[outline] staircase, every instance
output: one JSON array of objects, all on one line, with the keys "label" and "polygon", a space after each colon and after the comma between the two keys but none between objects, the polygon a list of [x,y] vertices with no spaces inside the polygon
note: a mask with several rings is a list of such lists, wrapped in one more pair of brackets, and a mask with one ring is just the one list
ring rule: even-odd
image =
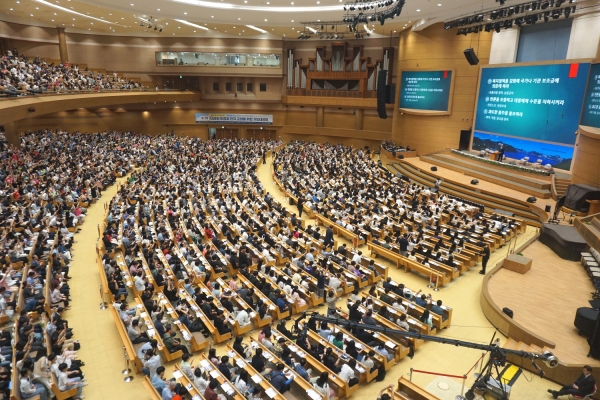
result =
[{"label": "staircase", "polygon": [[[476,202],[482,204],[487,208],[493,210],[497,209],[513,213],[515,217],[523,219],[528,224],[534,226],[541,227],[540,216],[531,210],[531,206],[526,203],[490,194],[483,193],[470,187],[444,180],[440,186],[440,191],[444,193]],[[419,184],[433,187],[437,177],[430,174],[429,171],[419,169],[405,162],[399,163],[388,163],[387,166],[389,170],[397,176],[404,176]]]},{"label": "staircase", "polygon": [[569,178],[559,178],[558,176],[554,176],[554,191],[555,189],[557,195],[557,199],[561,198],[565,194],[568,187],[571,183],[571,179]]}]

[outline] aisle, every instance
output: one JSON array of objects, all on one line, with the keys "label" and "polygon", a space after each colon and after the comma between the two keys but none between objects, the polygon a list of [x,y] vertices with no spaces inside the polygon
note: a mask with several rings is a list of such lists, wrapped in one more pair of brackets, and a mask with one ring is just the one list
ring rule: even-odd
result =
[{"label": "aisle", "polygon": [[[104,216],[104,203],[110,201],[117,191],[117,184],[108,188],[98,202],[90,206],[81,231],[75,235],[76,242],[72,249],[73,258],[70,271],[72,278],[70,282],[72,302],[71,310],[65,312],[64,316],[69,322],[69,326],[74,330],[74,337],[81,341],[81,348],[78,353],[79,358],[86,363],[83,371],[90,384],[82,390],[86,400],[143,399],[150,398],[142,384],[142,376],[136,376],[132,382],[126,384],[121,373],[125,364],[122,344],[109,309],[99,310],[100,296],[100,279],[96,259],[96,245],[98,238],[98,224],[102,223]],[[117,182],[124,182],[126,178],[121,178]]]},{"label": "aisle", "polygon": [[[434,299],[441,299],[447,305],[453,308],[452,325],[447,329],[433,335],[485,344],[489,344],[495,329],[486,318],[481,309],[479,301],[481,289],[482,276],[478,274],[479,266],[475,266],[467,273],[461,276],[436,293],[426,288],[427,280],[420,276],[399,270],[385,259],[379,258],[377,262],[388,265],[390,278],[411,288],[422,289],[425,294],[431,293]],[[381,389],[390,384],[396,385],[400,376],[408,377],[411,368],[461,376],[467,372],[483,354],[479,351],[463,347],[459,347],[432,342],[428,342],[416,350],[413,359],[406,357],[388,371],[384,381],[369,384],[358,389],[351,398],[355,400],[373,400]],[[453,400],[460,391],[462,380],[415,373],[412,380],[421,387],[426,388],[442,399]],[[524,371],[528,379],[521,378],[514,387],[511,395],[511,399],[546,400],[552,397],[545,391],[549,388],[558,389],[558,385],[535,376],[529,380],[529,372]],[[289,206],[288,200],[273,182],[270,166],[272,161],[268,156],[266,165],[260,164],[256,174],[267,191],[277,200],[293,211],[297,211],[295,206]],[[495,264],[506,257],[507,246],[492,253],[488,265],[488,270],[492,269]],[[517,237],[517,247],[535,234],[536,228],[528,227],[526,232]],[[443,381],[456,391],[439,389],[436,384]],[[338,306],[346,311],[345,298],[338,300]],[[358,247],[365,255],[370,255],[366,245]],[[474,379],[471,373],[467,380],[466,388],[470,387]],[[335,239],[340,243],[351,243],[335,235]],[[303,218],[310,224],[314,224],[314,220]],[[503,344],[506,338],[498,332]]]}]

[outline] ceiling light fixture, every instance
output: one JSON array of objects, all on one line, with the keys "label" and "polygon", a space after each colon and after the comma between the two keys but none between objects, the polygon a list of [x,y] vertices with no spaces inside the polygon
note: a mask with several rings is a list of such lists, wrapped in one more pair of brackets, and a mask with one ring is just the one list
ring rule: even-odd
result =
[{"label": "ceiling light fixture", "polygon": [[111,22],[107,21],[97,18],[80,13],[67,8],[56,5],[45,0],[36,0],[38,3],[51,7],[67,12],[87,18],[99,21],[105,23],[110,24],[114,24]]},{"label": "ceiling light fixture", "polygon": [[245,25],[249,28],[252,29],[261,33],[267,33],[267,31],[252,25]]},{"label": "ceiling light fixture", "polygon": [[[339,5],[327,6],[306,6],[290,7],[276,6],[272,7],[262,6],[255,6],[241,5],[229,3],[219,3],[203,0],[171,0],[174,2],[200,7],[216,9],[237,10],[258,11],[281,12],[314,12],[335,11],[339,11],[340,9]],[[267,2],[268,5],[271,2]]]},{"label": "ceiling light fixture", "polygon": [[203,26],[195,24],[185,20],[176,19],[174,20],[183,24],[208,31],[209,29]]}]

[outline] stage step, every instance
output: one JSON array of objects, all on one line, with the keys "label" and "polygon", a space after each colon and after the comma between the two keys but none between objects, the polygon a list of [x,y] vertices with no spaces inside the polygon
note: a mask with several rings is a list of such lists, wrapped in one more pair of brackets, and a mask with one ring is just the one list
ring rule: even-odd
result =
[{"label": "stage step", "polygon": [[488,164],[482,161],[480,162],[452,153],[436,153],[429,156],[444,161],[450,162],[454,165],[472,173],[478,172],[519,183],[521,184],[530,186],[537,189],[549,189],[551,185],[550,177],[540,176],[539,178],[515,171],[514,172],[509,168],[498,166]]},{"label": "stage step", "polygon": [[[472,187],[466,187],[444,179],[440,187],[441,191],[444,193],[474,201],[481,204],[490,209],[499,209],[513,213],[516,217],[524,220],[531,225],[541,227],[538,215],[532,212],[528,206],[517,202],[487,194],[473,191]],[[407,162],[400,163],[388,164],[391,168],[390,169],[397,171],[415,182],[432,188],[437,177],[432,175],[428,172],[415,167]]]},{"label": "stage step", "polygon": [[[539,198],[551,198],[550,188],[551,183],[527,178],[521,175],[505,172],[504,169],[481,166],[481,163],[471,162],[458,157],[454,157],[448,154],[434,154],[430,156],[420,156],[421,160],[434,165],[438,165],[467,175],[506,187],[515,189],[521,192],[535,196]],[[493,169],[493,173],[504,177],[492,175],[491,169]]]},{"label": "stage step", "polygon": [[559,199],[561,197],[565,194],[568,187],[571,183],[571,179],[567,179],[555,177],[554,183],[555,185],[555,190]]}]

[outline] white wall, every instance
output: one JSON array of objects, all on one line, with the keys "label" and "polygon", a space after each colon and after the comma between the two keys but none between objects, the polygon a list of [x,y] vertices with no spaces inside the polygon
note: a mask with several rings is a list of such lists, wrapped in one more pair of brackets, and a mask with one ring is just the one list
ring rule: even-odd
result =
[{"label": "white wall", "polygon": [[513,63],[516,61],[519,38],[519,33],[520,31],[518,27],[514,27],[509,29],[493,33],[491,46],[489,64],[498,64]]},{"label": "white wall", "polygon": [[592,58],[596,58],[599,47],[600,31],[600,13],[593,13],[574,17],[567,54],[567,59]]}]

